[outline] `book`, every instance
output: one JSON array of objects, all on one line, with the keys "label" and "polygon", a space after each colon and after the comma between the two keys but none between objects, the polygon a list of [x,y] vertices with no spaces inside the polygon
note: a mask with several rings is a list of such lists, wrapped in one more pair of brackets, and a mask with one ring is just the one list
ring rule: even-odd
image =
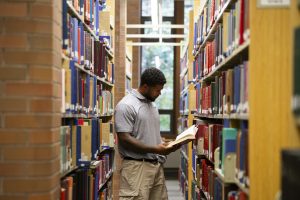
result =
[{"label": "book", "polygon": [[294,30],[294,53],[293,57],[294,63],[294,69],[293,90],[293,111],[295,115],[295,116],[299,117],[300,115],[300,86],[299,82],[300,68],[299,66],[300,62],[300,43],[299,45],[300,39],[300,29],[299,27]]},{"label": "book", "polygon": [[188,143],[190,141],[195,139],[195,136],[198,129],[198,128],[194,126],[196,125],[192,125],[192,126],[188,128],[188,129],[184,131],[176,137],[176,139],[168,144],[168,147],[171,147],[175,145],[180,145]]}]

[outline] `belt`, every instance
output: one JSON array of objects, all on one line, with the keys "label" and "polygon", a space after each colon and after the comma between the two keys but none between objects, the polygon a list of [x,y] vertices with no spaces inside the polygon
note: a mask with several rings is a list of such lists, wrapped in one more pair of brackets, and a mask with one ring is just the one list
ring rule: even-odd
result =
[{"label": "belt", "polygon": [[129,157],[125,157],[122,159],[127,160],[131,160],[138,161],[142,162],[142,161],[151,163],[155,165],[159,163],[158,160],[159,159],[154,159],[140,158],[140,159]]}]

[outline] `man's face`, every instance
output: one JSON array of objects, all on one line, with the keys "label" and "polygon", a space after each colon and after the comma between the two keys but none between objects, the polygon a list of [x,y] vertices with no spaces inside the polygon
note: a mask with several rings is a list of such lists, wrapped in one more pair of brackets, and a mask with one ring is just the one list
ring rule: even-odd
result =
[{"label": "man's face", "polygon": [[157,97],[161,94],[161,90],[163,89],[163,85],[157,85],[155,86],[147,86],[147,90],[145,94],[145,97],[149,100],[153,102],[155,101]]}]

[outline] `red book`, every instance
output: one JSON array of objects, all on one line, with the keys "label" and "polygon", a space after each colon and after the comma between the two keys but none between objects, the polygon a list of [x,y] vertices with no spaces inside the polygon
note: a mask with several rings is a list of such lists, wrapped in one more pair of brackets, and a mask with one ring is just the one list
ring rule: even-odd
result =
[{"label": "red book", "polygon": [[245,2],[244,0],[240,0],[240,13],[239,24],[240,22],[239,31],[239,44],[243,44],[244,40],[244,36],[243,38],[244,32],[244,26],[245,10]]},{"label": "red book", "polygon": [[65,188],[61,188],[60,193],[60,200],[67,200],[66,197],[66,189]]}]

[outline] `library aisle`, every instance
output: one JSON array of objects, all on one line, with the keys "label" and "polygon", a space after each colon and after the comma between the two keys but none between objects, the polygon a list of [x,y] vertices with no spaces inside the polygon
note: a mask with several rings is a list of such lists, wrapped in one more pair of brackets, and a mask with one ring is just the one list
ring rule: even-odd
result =
[{"label": "library aisle", "polygon": [[168,199],[171,200],[184,200],[183,195],[180,190],[179,184],[178,180],[170,179],[166,179],[166,184],[168,192]]},{"label": "library aisle", "polygon": [[[300,200],[300,0],[53,0],[0,0],[0,200],[119,200],[121,178],[137,173],[125,174],[118,148],[122,152],[124,138],[116,133],[117,116],[127,122],[118,130],[135,141],[145,136],[145,141],[158,145],[161,136],[164,141],[171,141],[186,130],[195,130],[190,133],[192,139],[167,156],[165,167],[166,182],[169,200]],[[141,73],[151,67],[166,84],[158,84],[159,90],[150,84],[143,84],[146,92],[135,93],[137,104],[147,103],[149,115],[140,117],[147,123],[152,121],[155,126],[147,124],[149,134],[156,133],[155,140],[146,132],[136,131],[137,108],[129,109],[132,115],[126,120],[126,111],[120,115],[116,106],[127,95],[140,86]],[[167,154],[169,149],[143,145],[137,145],[126,159],[134,163],[142,161],[157,165],[159,161],[163,162],[164,158],[156,153]],[[136,195],[135,191],[123,191],[121,195]],[[120,131],[126,123],[131,125]]]}]

